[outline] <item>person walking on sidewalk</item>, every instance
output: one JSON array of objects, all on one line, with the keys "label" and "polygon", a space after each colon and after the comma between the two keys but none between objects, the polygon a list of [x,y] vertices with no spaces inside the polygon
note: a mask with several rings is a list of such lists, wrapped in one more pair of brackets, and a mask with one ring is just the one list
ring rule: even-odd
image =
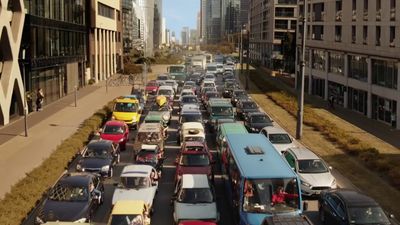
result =
[{"label": "person walking on sidewalk", "polygon": [[41,111],[42,110],[42,106],[44,99],[44,94],[42,88],[39,88],[37,91],[36,105],[37,107],[36,106],[37,111]]}]

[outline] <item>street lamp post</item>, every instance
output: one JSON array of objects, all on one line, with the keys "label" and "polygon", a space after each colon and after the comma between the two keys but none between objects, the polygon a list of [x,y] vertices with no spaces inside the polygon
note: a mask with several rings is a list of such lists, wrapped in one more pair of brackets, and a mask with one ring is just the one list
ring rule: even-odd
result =
[{"label": "street lamp post", "polygon": [[249,49],[250,45],[250,33],[248,29],[245,29],[246,37],[246,68],[246,73],[245,86],[245,90],[249,90],[249,77],[250,73],[249,69],[250,59]]},{"label": "street lamp post", "polygon": [[22,72],[23,84],[24,92],[23,90],[24,96],[24,102],[23,106],[24,110],[24,127],[25,137],[28,137],[28,123],[27,119],[28,109],[27,103],[26,88],[25,68],[25,61],[24,63],[25,57],[25,49],[23,49],[22,52]]},{"label": "street lamp post", "polygon": [[304,101],[304,91],[305,69],[305,53],[306,35],[307,31],[306,33],[307,25],[306,27],[307,17],[307,3],[308,5],[307,0],[304,0],[304,5],[302,23],[303,27],[302,32],[301,56],[300,67],[300,86],[298,89],[298,105],[297,118],[296,135],[296,139],[301,139],[302,135],[303,125]]}]

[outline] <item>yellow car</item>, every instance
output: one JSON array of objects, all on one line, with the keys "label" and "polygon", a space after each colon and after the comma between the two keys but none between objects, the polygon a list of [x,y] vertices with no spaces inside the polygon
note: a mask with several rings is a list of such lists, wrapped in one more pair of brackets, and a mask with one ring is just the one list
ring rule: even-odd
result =
[{"label": "yellow car", "polygon": [[108,223],[108,225],[118,224],[137,225],[150,225],[150,220],[145,202],[138,200],[121,200],[116,202],[112,210]]},{"label": "yellow car", "polygon": [[140,121],[141,114],[141,110],[139,106],[139,102],[137,99],[127,98],[117,98],[114,103],[112,115],[112,119],[116,120],[123,121],[129,126],[132,127],[137,128]]}]

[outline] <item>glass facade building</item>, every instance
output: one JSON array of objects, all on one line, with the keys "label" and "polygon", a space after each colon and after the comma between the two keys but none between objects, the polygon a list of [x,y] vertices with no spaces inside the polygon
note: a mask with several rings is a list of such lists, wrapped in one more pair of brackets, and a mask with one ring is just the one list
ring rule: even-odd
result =
[{"label": "glass facade building", "polygon": [[[27,91],[35,93],[38,88],[42,88],[45,96],[44,101],[44,105],[52,102],[74,91],[75,87],[80,87],[85,85],[85,78],[87,47],[87,0],[25,0],[26,15],[25,19],[21,49],[26,49],[25,70]],[[35,94],[31,94],[35,98]]]}]

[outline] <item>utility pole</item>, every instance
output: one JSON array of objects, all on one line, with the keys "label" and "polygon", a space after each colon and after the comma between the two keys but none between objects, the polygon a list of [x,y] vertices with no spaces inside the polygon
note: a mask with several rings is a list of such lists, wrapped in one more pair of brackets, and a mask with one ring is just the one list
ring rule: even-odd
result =
[{"label": "utility pole", "polygon": [[250,32],[247,28],[245,29],[246,33],[246,75],[245,86],[245,90],[249,90],[249,77],[250,73],[249,69],[250,59],[249,53],[250,39]]},{"label": "utility pole", "polygon": [[305,51],[306,37],[307,31],[306,33],[307,25],[306,27],[307,17],[308,12],[307,7],[308,5],[307,0],[304,0],[304,6],[302,22],[303,27],[302,32],[301,56],[300,67],[300,86],[298,89],[298,105],[297,118],[296,135],[296,139],[301,139],[302,135],[303,125],[304,101],[304,91],[305,69]]}]

